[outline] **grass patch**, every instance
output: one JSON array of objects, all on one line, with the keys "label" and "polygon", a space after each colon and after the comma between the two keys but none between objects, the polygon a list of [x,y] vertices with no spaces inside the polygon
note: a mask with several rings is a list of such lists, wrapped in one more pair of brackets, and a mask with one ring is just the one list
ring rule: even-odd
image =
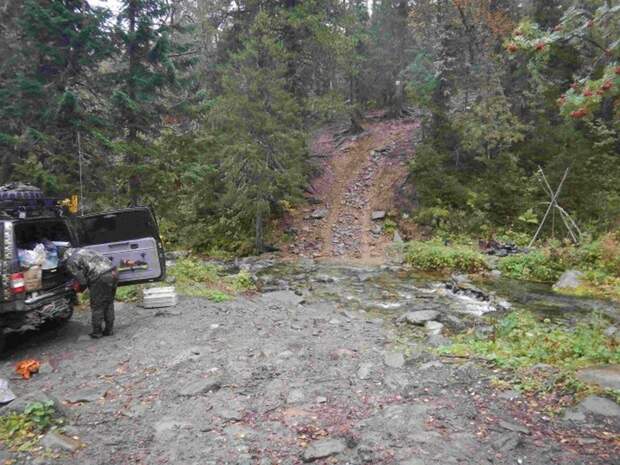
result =
[{"label": "grass patch", "polygon": [[120,302],[134,303],[138,301],[140,297],[141,285],[129,285],[127,286],[118,287],[116,293],[116,300]]},{"label": "grass patch", "polygon": [[8,449],[21,452],[29,451],[38,446],[39,440],[42,434],[57,423],[61,423],[54,419],[55,411],[53,401],[29,403],[23,413],[13,413],[0,417],[0,442],[6,445]]},{"label": "grass patch", "polygon": [[[602,316],[593,315],[589,321],[579,323],[572,327],[568,327],[560,323],[554,323],[547,319],[542,320],[529,311],[514,311],[495,324],[493,337],[487,338],[478,338],[472,332],[457,337],[452,345],[442,348],[441,352],[455,355],[480,357],[501,368],[513,370],[517,376],[517,387],[527,391],[533,391],[561,389],[577,393],[589,388],[574,377],[578,369],[591,365],[620,363],[620,348],[615,340],[604,335],[604,331],[609,325]],[[537,364],[550,365],[558,370],[558,375],[551,380],[546,376],[539,378],[530,370]]]},{"label": "grass patch", "polygon": [[254,289],[254,283],[252,277],[246,272],[241,272],[236,275],[223,277],[219,274],[220,270],[217,266],[210,264],[206,264],[199,260],[192,258],[186,258],[177,262],[169,270],[169,274],[174,280],[177,291],[181,294],[196,297],[203,297],[218,302],[222,302],[232,299],[234,295]]},{"label": "grass patch", "polygon": [[426,241],[424,242],[412,242],[407,245],[405,251],[405,261],[413,267],[421,271],[432,272],[450,272],[454,271],[465,272],[479,272],[488,269],[488,264],[483,255],[469,246],[463,245],[455,245],[447,246],[440,242],[434,241]]},{"label": "grass patch", "polygon": [[[195,258],[185,258],[178,261],[168,269],[168,276],[171,277],[178,293],[186,296],[206,298],[215,302],[222,302],[230,300],[237,294],[254,290],[255,286],[252,276],[244,270],[235,275],[221,277],[220,268],[212,264],[207,264]],[[138,302],[144,285],[130,285],[117,288],[116,301],[132,303]],[[80,301],[83,305],[88,304],[88,292],[80,294]]]}]

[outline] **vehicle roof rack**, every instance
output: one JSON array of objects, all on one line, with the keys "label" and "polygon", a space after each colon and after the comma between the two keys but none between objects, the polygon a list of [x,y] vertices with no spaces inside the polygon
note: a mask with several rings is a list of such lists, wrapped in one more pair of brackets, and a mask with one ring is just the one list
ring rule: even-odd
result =
[{"label": "vehicle roof rack", "polygon": [[60,199],[52,198],[41,198],[37,199],[7,200],[0,200],[0,216],[12,219],[22,219],[40,217],[59,217],[66,216],[67,212],[67,208],[60,204]]}]

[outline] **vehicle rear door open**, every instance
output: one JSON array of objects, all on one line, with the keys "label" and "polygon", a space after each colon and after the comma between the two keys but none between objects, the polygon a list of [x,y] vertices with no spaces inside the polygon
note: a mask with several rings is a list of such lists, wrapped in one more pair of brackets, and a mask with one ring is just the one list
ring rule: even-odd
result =
[{"label": "vehicle rear door open", "polygon": [[165,276],[165,257],[157,223],[151,210],[146,207],[134,208],[78,217],[78,243],[80,247],[96,250],[112,260],[113,264],[119,270],[119,285],[132,284],[162,280]]}]

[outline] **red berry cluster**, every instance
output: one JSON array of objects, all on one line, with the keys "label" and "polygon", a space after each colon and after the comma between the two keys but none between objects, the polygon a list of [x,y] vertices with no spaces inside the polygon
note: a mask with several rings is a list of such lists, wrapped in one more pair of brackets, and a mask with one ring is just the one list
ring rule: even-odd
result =
[{"label": "red berry cluster", "polygon": [[583,107],[579,109],[570,113],[570,115],[572,118],[579,119],[584,117],[587,115],[588,111],[585,107]]}]

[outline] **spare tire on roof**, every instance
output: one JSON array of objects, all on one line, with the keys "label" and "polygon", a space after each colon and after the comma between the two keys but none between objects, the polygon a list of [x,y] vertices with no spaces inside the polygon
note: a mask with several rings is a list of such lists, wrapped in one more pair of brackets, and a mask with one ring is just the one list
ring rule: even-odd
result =
[{"label": "spare tire on roof", "polygon": [[36,200],[43,199],[43,193],[39,188],[21,183],[11,183],[0,187],[0,201],[23,200]]}]

